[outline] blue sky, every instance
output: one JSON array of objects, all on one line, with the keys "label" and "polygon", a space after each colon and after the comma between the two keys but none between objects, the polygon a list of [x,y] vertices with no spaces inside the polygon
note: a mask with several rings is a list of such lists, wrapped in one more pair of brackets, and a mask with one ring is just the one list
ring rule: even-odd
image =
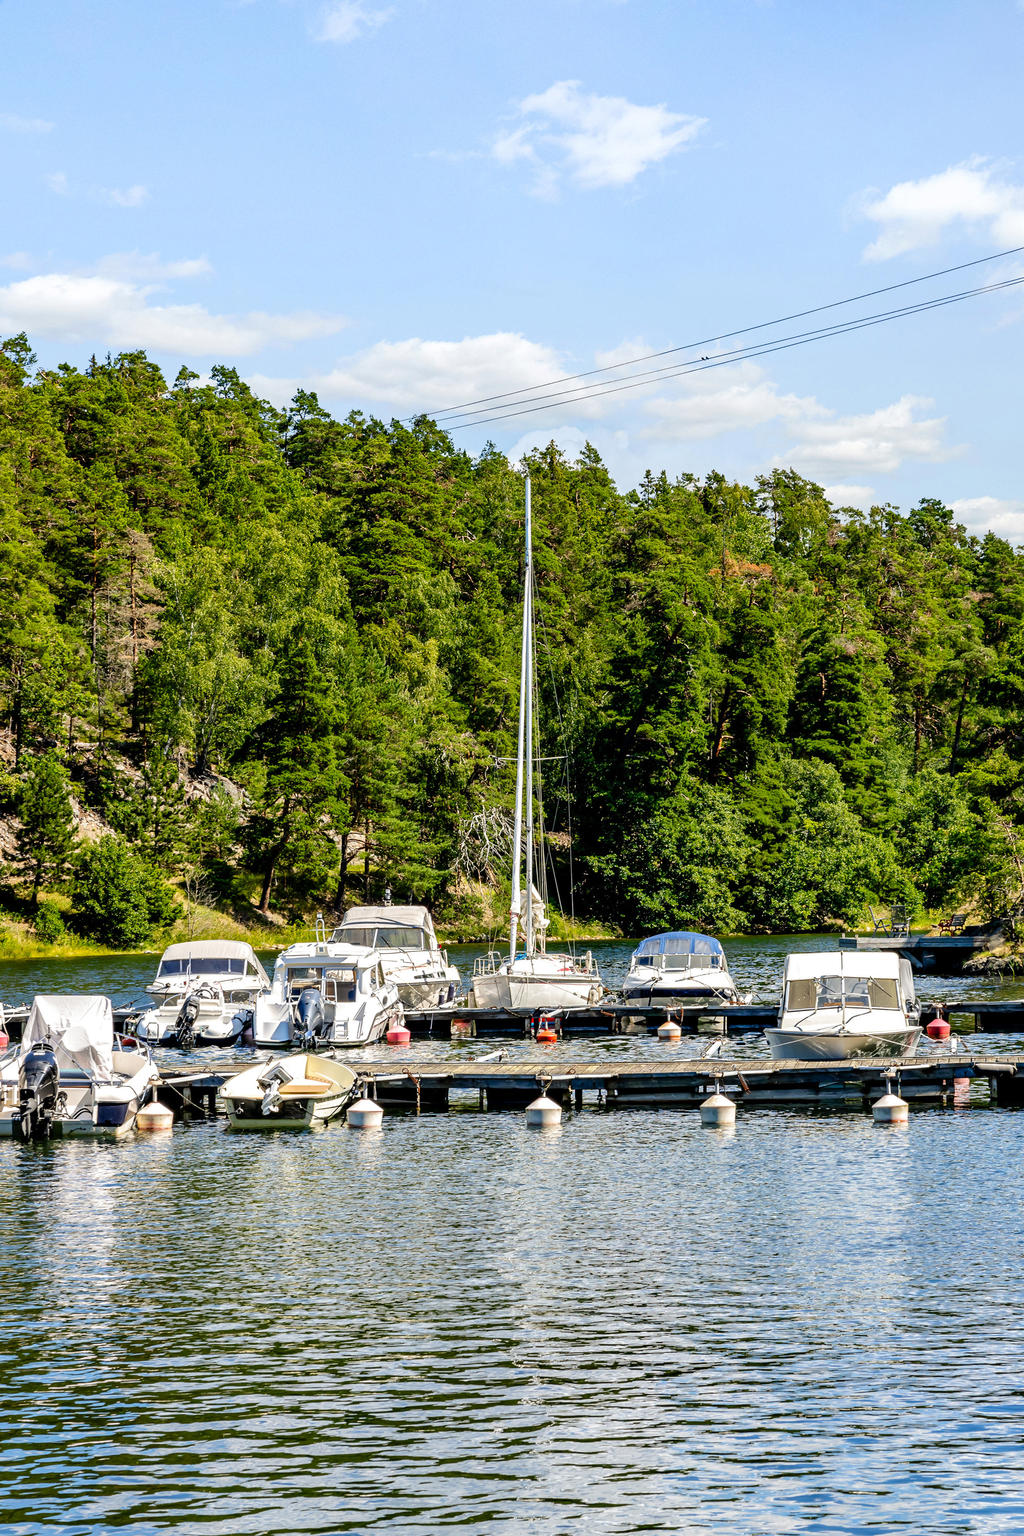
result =
[{"label": "blue sky", "polygon": [[[403,415],[509,391],[693,341],[1024,244],[1023,6],[1010,0],[813,3],[809,0],[361,0],[0,1],[0,333],[27,330],[44,364],[143,346],[169,372],[230,362],[266,396],[284,404],[298,386],[316,389],[329,409]],[[850,504],[943,497],[968,524],[1024,542],[1024,480],[1018,451],[1024,287],[818,344],[455,433],[470,452],[490,437],[510,453],[553,436],[572,452],[590,438],[625,489],[648,468],[748,477],[790,463]],[[904,292],[909,300],[1024,273],[1019,256]]]}]

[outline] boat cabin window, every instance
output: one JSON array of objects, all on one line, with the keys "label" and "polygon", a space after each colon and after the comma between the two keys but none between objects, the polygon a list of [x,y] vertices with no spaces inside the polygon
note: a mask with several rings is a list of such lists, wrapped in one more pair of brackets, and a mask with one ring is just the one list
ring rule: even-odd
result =
[{"label": "boat cabin window", "polygon": [[896,1009],[900,1006],[897,982],[892,978],[864,978],[848,976],[825,976],[791,981],[787,989],[787,1011],[807,1011],[832,1008],[861,1008]]},{"label": "boat cabin window", "polygon": [[322,972],[319,968],[311,966],[289,968],[287,976],[287,992],[289,997],[296,998],[307,987],[313,986],[319,988],[322,982]]},{"label": "boat cabin window", "polygon": [[350,943],[361,947],[383,949],[430,949],[425,931],[416,928],[395,926],[381,927],[358,927],[345,925],[335,931],[332,937],[334,942]]},{"label": "boat cabin window", "polygon": [[[246,974],[246,960],[238,958],[216,957],[193,957],[161,960],[158,970],[158,977],[165,977],[191,975],[219,975],[223,974],[242,975]],[[256,974],[254,968],[251,973]]]},{"label": "boat cabin window", "polygon": [[353,1002],[356,998],[356,970],[354,966],[334,968],[326,974],[324,987],[325,999],[329,1002]]}]

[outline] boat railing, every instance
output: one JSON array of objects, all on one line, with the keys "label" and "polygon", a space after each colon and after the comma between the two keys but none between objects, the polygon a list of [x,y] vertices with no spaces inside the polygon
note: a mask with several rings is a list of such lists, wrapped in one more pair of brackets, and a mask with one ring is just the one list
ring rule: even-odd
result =
[{"label": "boat railing", "polygon": [[501,966],[503,957],[499,951],[491,950],[485,955],[476,957],[473,966],[473,977],[495,975]]}]

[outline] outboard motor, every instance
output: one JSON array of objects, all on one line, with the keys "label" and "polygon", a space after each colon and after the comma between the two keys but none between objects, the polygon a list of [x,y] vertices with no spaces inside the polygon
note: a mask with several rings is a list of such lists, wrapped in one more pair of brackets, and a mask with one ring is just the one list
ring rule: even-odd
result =
[{"label": "outboard motor", "polygon": [[182,1049],[191,1049],[195,1043],[195,1026],[200,1010],[200,1003],[198,997],[190,993],[186,998],[178,1014],[176,1021],[176,1045]]},{"label": "outboard motor", "polygon": [[40,1043],[33,1046],[23,1058],[19,1070],[19,1112],[13,1123],[14,1132],[18,1139],[24,1142],[41,1139],[50,1135],[59,1087],[59,1069],[53,1050],[46,1044]]},{"label": "outboard motor", "polygon": [[326,1019],[322,995],[317,987],[306,987],[301,992],[296,1004],[296,1015],[299,1036],[305,1040],[312,1040],[325,1032]]}]

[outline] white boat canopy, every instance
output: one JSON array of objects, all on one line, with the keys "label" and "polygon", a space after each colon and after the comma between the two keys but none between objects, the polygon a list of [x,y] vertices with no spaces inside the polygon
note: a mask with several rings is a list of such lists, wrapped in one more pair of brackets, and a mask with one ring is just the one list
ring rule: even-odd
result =
[{"label": "white boat canopy", "polygon": [[61,1072],[81,1070],[97,1081],[110,1081],[113,1075],[112,1053],[114,1032],[111,1001],[106,997],[74,995],[36,995],[23,1034],[23,1048],[42,1043],[53,1049]]},{"label": "white boat canopy", "polygon": [[894,951],[857,951],[798,952],[787,955],[785,970],[787,980],[815,979],[826,975],[862,978],[900,978],[902,974],[900,966],[900,955]]},{"label": "white boat canopy", "polygon": [[173,944],[167,947],[161,957],[158,970],[159,977],[175,975],[256,975],[269,985],[269,980],[252,946],[245,941],[229,940],[199,940]]},{"label": "white boat canopy", "polygon": [[[437,949],[437,941],[431,916],[425,906],[358,906],[346,911],[342,924],[335,930],[334,939],[356,943],[363,942],[367,947],[386,948],[418,948]],[[370,936],[358,941],[354,935],[360,931]]]}]

